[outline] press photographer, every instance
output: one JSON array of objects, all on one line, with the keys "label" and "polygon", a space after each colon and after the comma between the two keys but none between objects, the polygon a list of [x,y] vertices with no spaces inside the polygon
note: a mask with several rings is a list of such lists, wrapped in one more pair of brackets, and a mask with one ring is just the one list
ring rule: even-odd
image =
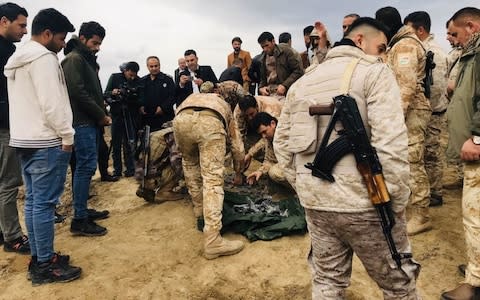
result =
[{"label": "press photographer", "polygon": [[137,74],[139,70],[139,64],[132,61],[121,65],[120,68],[121,73],[115,73],[110,76],[104,95],[107,102],[110,106],[110,110],[112,117],[111,135],[112,135],[111,145],[114,171],[114,176],[121,176],[123,167],[122,158],[122,147],[123,151],[124,162],[126,169],[124,176],[129,177],[134,176],[134,155],[136,140],[136,135],[139,125],[139,108],[141,104],[143,96],[141,81]]}]

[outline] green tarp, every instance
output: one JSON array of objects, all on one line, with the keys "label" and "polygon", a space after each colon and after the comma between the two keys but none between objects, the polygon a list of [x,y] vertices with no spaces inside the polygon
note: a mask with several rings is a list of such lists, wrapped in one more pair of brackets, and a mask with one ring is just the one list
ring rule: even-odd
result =
[{"label": "green tarp", "polygon": [[[297,198],[292,195],[275,203],[268,196],[261,197],[228,191],[225,191],[222,222],[223,224],[222,233],[229,232],[239,233],[247,237],[250,241],[263,240],[271,240],[283,236],[295,234],[304,234],[306,231],[306,224],[304,211]],[[199,224],[201,229],[203,224]]]}]

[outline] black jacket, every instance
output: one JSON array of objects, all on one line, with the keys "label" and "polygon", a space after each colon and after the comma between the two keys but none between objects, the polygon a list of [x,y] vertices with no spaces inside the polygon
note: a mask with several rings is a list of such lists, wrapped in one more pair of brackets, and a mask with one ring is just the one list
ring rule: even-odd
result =
[{"label": "black jacket", "polygon": [[[215,84],[218,83],[217,77],[210,66],[199,66],[196,72],[195,71],[195,76],[203,80],[203,82],[210,81]],[[184,88],[180,87],[179,83],[177,84],[175,96],[177,106],[179,106],[189,95],[193,93],[192,81],[188,81]],[[189,70],[187,69],[180,73],[180,77],[182,75],[190,76]]]},{"label": "black jacket", "polygon": [[97,125],[105,116],[104,103],[101,85],[96,70],[96,57],[78,38],[74,37],[66,44],[64,51],[66,56],[61,63],[64,71],[69,96],[73,115],[73,126],[84,125]]},{"label": "black jacket", "polygon": [[[133,115],[137,115],[140,106],[143,101],[143,88],[141,79],[137,77],[131,81],[127,80],[123,73],[113,73],[109,79],[104,93],[104,97],[110,105],[110,111],[113,116],[120,116],[122,112],[122,105],[126,105],[129,112]],[[120,89],[122,90],[120,95],[112,96],[113,89]]]},{"label": "black jacket", "polygon": [[241,72],[241,68],[240,68],[236,66],[231,66],[223,71],[219,79],[219,82],[222,82],[231,80],[236,82],[240,84],[241,85],[243,85],[243,78]]},{"label": "black jacket", "polygon": [[4,67],[10,57],[15,51],[16,47],[12,42],[8,41],[2,36],[0,34],[0,128],[5,129],[9,129],[9,108],[8,101],[7,84],[7,80],[4,74]]},{"label": "black jacket", "polygon": [[[167,74],[160,72],[153,81],[148,74],[141,79],[143,88],[143,100],[142,105],[146,113],[143,117],[143,123],[146,125],[150,125],[151,130],[157,130],[161,128],[162,124],[173,119],[174,115],[173,104],[174,106],[175,86],[172,78]],[[154,115],[157,107],[161,107],[163,114],[161,115]]]}]

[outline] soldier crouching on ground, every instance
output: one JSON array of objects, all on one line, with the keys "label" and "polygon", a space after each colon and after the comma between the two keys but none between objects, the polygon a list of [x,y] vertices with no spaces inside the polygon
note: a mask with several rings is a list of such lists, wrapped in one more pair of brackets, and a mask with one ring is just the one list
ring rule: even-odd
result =
[{"label": "soldier crouching on ground", "polygon": [[[247,176],[247,182],[251,185],[259,181],[262,176],[267,175],[269,179],[275,183],[280,184],[288,188],[292,188],[292,185],[286,179],[283,168],[280,167],[274,153],[272,144],[278,122],[276,118],[265,112],[258,112],[252,121],[252,126],[262,137],[264,141],[265,155],[262,165],[258,169]],[[272,186],[278,187],[278,185],[274,185]]]},{"label": "soldier crouching on ground", "polygon": [[[352,267],[352,258],[354,251],[371,277],[379,286],[385,299],[417,299],[416,282],[420,266],[410,258],[411,249],[406,230],[405,210],[410,192],[408,185],[409,174],[407,132],[402,112],[400,91],[392,71],[376,57],[385,52],[387,40],[385,28],[372,18],[360,18],[353,23],[345,38],[329,51],[325,61],[309,71],[290,88],[279,120],[273,145],[278,162],[285,170],[294,160],[295,187],[301,203],[305,209],[307,223],[312,245],[311,255],[309,261],[313,270],[312,289],[312,299],[345,299],[345,289],[349,286]],[[363,181],[352,152],[342,157],[333,169],[333,182],[317,178],[305,164],[313,161],[322,137],[330,135],[326,130],[330,118],[326,116],[315,117],[309,116],[310,105],[332,104],[332,97],[347,94],[353,97],[358,106],[360,121],[366,129],[367,139],[376,150],[379,159],[383,165],[383,174],[390,193],[390,202],[393,212],[391,217],[396,221],[389,236],[398,250],[396,260],[390,249],[391,244],[383,234],[381,219],[376,212]],[[337,130],[331,132],[331,141],[343,138],[339,123],[334,124]]]},{"label": "soldier crouching on ground", "polygon": [[[172,122],[168,121],[162,125],[161,129],[151,133],[148,141],[148,145],[143,144],[142,155],[137,163],[136,174],[136,179],[142,182],[136,192],[137,196],[143,198],[148,202],[161,203],[165,201],[172,201],[181,199],[185,196],[184,191],[185,184],[183,179],[182,158],[175,141]],[[144,144],[147,141],[143,135]],[[145,166],[147,166],[147,170],[144,170]],[[147,162],[145,165],[145,158]]]},{"label": "soldier crouching on ground", "polygon": [[[223,239],[220,233],[222,226],[222,214],[224,195],[223,185],[224,181],[224,165],[227,148],[227,143],[231,143],[231,150],[233,154],[235,175],[234,184],[241,184],[243,180],[242,170],[245,153],[238,128],[233,119],[232,111],[237,102],[235,97],[231,97],[224,87],[219,87],[219,94],[208,93],[192,94],[182,102],[173,121],[174,135],[183,159],[182,163],[186,182],[193,204],[195,217],[199,218],[203,216],[205,223],[204,230],[204,258],[213,259],[223,255],[232,255],[241,251],[244,246],[243,241],[230,241]],[[239,91],[243,91],[240,86]]]}]

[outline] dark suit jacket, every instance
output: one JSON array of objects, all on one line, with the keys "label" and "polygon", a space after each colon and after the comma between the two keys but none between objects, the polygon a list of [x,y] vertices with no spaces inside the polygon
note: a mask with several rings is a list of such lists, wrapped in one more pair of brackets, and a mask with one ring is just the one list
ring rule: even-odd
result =
[{"label": "dark suit jacket", "polygon": [[[218,83],[217,77],[210,66],[199,66],[196,72],[195,71],[195,76],[203,80],[203,82],[210,81],[213,83]],[[176,89],[176,101],[177,107],[191,94],[193,93],[192,81],[188,81],[184,88],[180,87],[179,83],[177,84]],[[183,75],[190,76],[190,72],[187,68],[187,70],[180,72],[179,76]]]},{"label": "dark suit jacket", "polygon": [[240,84],[241,85],[243,85],[242,69],[236,66],[231,66],[223,71],[219,79],[219,82],[227,81],[232,80]]},{"label": "dark suit jacket", "polygon": [[178,85],[179,84],[180,70],[178,67],[176,70],[175,68],[174,75],[174,79],[175,85]]}]

